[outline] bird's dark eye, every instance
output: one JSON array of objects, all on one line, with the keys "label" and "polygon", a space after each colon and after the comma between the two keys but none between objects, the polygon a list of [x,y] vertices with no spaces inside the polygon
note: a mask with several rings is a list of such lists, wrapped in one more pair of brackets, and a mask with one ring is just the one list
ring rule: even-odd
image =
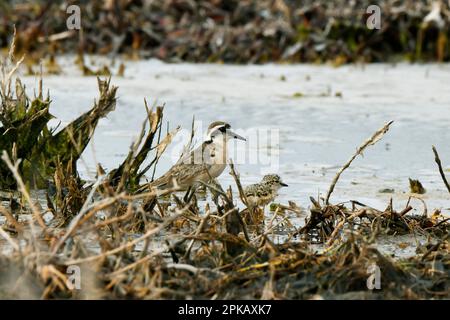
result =
[{"label": "bird's dark eye", "polygon": [[221,127],[219,130],[220,132],[225,133],[226,131],[226,127]]}]

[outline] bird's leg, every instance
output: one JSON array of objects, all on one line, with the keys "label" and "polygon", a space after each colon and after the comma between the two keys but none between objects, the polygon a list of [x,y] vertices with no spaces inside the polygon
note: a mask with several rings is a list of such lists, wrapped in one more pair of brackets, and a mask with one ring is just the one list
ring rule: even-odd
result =
[{"label": "bird's leg", "polygon": [[262,211],[260,212],[261,218],[261,223],[264,228],[265,222],[265,206],[266,208],[265,204],[260,210]]},{"label": "bird's leg", "polygon": [[192,187],[191,187],[189,195],[187,199],[187,203],[189,203],[194,195],[196,191],[196,188]]},{"label": "bird's leg", "polygon": [[190,193],[192,189],[191,185],[190,188],[189,186],[183,199],[183,200],[185,203],[189,203],[187,202],[190,201],[191,196],[189,196]]},{"label": "bird's leg", "polygon": [[249,209],[249,213],[248,215],[250,219],[249,219],[251,224],[253,225],[257,225],[257,223],[255,217],[257,213],[258,208],[257,206],[253,206]]},{"label": "bird's leg", "polygon": [[192,186],[190,187],[189,187],[183,199],[185,203],[189,203],[193,197],[197,189],[197,187]]},{"label": "bird's leg", "polygon": [[251,214],[251,218],[253,223],[254,229],[255,227],[256,234],[260,235],[263,233],[264,227],[263,229],[264,221],[264,215],[263,213],[261,217],[261,212],[263,212],[263,210],[260,206],[256,206],[252,209]]},{"label": "bird's leg", "polygon": [[156,197],[150,197],[149,199],[145,199],[143,203],[143,209],[147,212],[152,212],[157,202],[157,201]]}]

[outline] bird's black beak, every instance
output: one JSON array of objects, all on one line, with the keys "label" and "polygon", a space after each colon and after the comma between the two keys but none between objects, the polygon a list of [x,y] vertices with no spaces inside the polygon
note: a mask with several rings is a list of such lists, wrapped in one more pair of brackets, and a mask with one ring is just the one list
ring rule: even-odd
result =
[{"label": "bird's black beak", "polygon": [[243,137],[234,132],[233,132],[230,130],[228,130],[228,135],[233,138],[236,139],[245,141],[247,140]]},{"label": "bird's black beak", "polygon": [[281,182],[280,185],[284,187],[288,187],[288,184]]}]

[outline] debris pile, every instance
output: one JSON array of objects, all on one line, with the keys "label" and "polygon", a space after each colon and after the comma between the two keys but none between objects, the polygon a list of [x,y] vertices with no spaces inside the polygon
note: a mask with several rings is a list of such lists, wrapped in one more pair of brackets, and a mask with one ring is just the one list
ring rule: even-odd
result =
[{"label": "debris pile", "polygon": [[[1,165],[0,188],[3,194],[0,205],[0,298],[91,299],[97,298],[176,299],[204,298],[323,299],[331,298],[350,299],[416,299],[421,298],[446,299],[450,298],[450,249],[449,244],[450,222],[436,211],[430,216],[426,212],[419,216],[410,215],[411,207],[409,203],[398,213],[391,202],[383,212],[353,201],[351,208],[330,203],[330,197],[342,173],[363,150],[379,141],[388,130],[392,122],[386,124],[364,143],[336,175],[325,198],[311,199],[312,204],[304,227],[295,227],[286,211],[299,212],[297,204],[275,205],[272,217],[257,227],[247,224],[243,216],[250,213],[235,166],[229,163],[234,185],[224,189],[218,182],[204,185],[212,200],[200,202],[197,195],[182,198],[177,187],[162,193],[142,187],[140,180],[145,173],[152,172],[178,129],[162,135],[163,107],[149,109],[139,137],[120,166],[108,173],[98,165],[95,180],[86,182],[79,178],[75,163],[93,134],[99,118],[114,110],[116,89],[108,81],[99,80],[100,97],[91,109],[56,134],[47,125],[51,100],[42,96],[42,85],[34,100],[28,97],[19,79],[15,80],[16,90],[11,90],[16,64],[12,64],[13,48],[8,60],[1,65],[0,99]],[[395,236],[408,233],[427,236],[429,242],[418,247],[416,256],[396,260],[381,253],[374,242],[379,235]],[[445,187],[449,187],[437,150],[432,147]],[[272,234],[281,227],[287,235],[285,241],[275,242]],[[44,191],[44,201],[40,198],[34,195],[39,191]],[[143,168],[146,158],[153,160]]]},{"label": "debris pile", "polygon": [[[287,62],[310,62],[317,63],[330,62],[338,65],[349,62],[372,62],[405,60],[412,61],[450,61],[448,36],[450,25],[450,9],[447,2],[438,0],[433,2],[407,0],[371,1],[367,0],[349,1],[342,0],[326,1],[309,0],[305,1],[285,0],[215,0],[125,1],[121,0],[105,1],[60,1],[37,1],[21,3],[7,1],[0,4],[0,47],[6,47],[14,25],[18,30],[18,51],[30,53],[30,59],[36,61],[44,56],[60,53],[90,53],[115,55],[121,52],[134,59],[153,57],[168,61],[243,63]],[[80,7],[81,29],[68,30],[67,21],[74,12],[66,10],[72,4]]]}]

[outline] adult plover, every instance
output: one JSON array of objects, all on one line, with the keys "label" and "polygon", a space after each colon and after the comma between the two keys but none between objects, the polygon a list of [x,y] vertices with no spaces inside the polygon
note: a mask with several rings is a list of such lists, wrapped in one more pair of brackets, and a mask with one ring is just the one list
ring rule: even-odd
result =
[{"label": "adult plover", "polygon": [[155,188],[159,190],[166,190],[177,186],[181,189],[185,190],[193,187],[194,191],[201,183],[207,183],[221,175],[226,166],[227,160],[227,142],[231,139],[247,140],[245,138],[230,130],[231,126],[227,122],[217,121],[209,125],[205,141],[196,149],[182,158],[167,172],[156,180],[145,185],[144,188]]}]

